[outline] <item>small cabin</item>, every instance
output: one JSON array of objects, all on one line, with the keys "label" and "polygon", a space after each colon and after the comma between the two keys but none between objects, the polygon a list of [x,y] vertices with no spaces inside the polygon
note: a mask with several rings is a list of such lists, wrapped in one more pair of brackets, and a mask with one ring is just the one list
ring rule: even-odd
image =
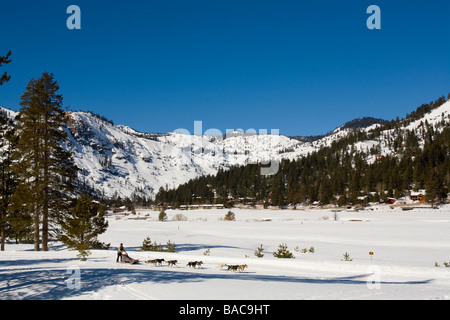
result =
[{"label": "small cabin", "polygon": [[411,192],[410,197],[411,200],[416,201],[425,202],[425,194],[421,192]]},{"label": "small cabin", "polygon": [[394,204],[396,201],[396,199],[394,198],[388,198],[385,200],[385,204]]}]

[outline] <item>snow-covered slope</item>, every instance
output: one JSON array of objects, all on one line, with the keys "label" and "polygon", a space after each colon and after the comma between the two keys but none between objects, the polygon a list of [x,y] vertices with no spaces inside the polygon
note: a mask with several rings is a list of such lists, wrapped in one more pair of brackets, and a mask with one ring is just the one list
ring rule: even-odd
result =
[{"label": "snow-covered slope", "polygon": [[[225,136],[195,135],[176,133],[153,135],[140,133],[126,126],[115,126],[102,121],[88,113],[80,112],[71,112],[69,126],[70,143],[68,147],[73,151],[76,163],[82,170],[80,175],[88,184],[103,192],[107,197],[117,193],[123,196],[129,196],[134,192],[153,195],[162,187],[172,188],[200,175],[215,174],[219,168],[262,162],[267,164],[284,159],[297,159],[326,146],[348,135],[353,130],[340,127],[322,138],[313,142],[301,142],[295,139],[271,133],[266,134],[232,133]],[[409,130],[418,130],[422,123],[426,122],[436,127],[437,132],[443,128],[437,125],[443,121],[449,123],[450,101],[426,114],[422,119],[410,123],[398,133],[394,133],[393,130],[385,130],[377,139],[358,142],[353,145],[354,150],[366,151],[378,146],[382,155],[394,153],[388,146],[388,135],[392,138]],[[373,125],[364,129],[368,132],[380,125]],[[374,154],[367,161],[374,161]]]},{"label": "snow-covered slope", "polygon": [[152,135],[140,133],[126,126],[114,126],[86,112],[70,112],[67,130],[69,139],[65,147],[73,153],[75,162],[80,168],[80,176],[81,180],[100,191],[106,196],[112,196],[116,194],[129,197],[135,192],[141,195],[149,195],[154,194],[162,187],[172,188],[193,178],[203,175],[214,174],[221,168],[251,163],[277,161],[283,158],[297,158],[314,150],[314,147],[284,136],[269,134],[234,134],[227,137],[203,135],[191,135],[173,132],[162,135]]},{"label": "snow-covered slope", "polygon": [[[66,129],[69,138],[64,147],[72,152],[76,163],[80,169],[79,175],[80,180],[109,197],[116,195],[130,197],[134,193],[139,195],[154,196],[160,188],[172,188],[201,175],[215,174],[221,168],[260,162],[268,165],[283,159],[297,159],[327,146],[349,134],[353,130],[340,127],[320,139],[310,142],[304,142],[278,134],[257,134],[233,132],[222,136],[184,134],[175,132],[164,134],[150,134],[138,132],[124,125],[115,126],[88,112],[77,112],[71,111]],[[378,147],[381,155],[392,154],[389,143],[397,134],[403,134],[408,130],[419,131],[422,124],[427,123],[435,127],[437,131],[442,130],[444,121],[448,127],[450,120],[450,100],[441,106],[431,111],[419,120],[410,123],[399,132],[388,129],[372,140],[361,141],[354,144],[353,149],[357,151],[367,151],[374,147]],[[1,108],[12,119],[17,113],[7,109]],[[380,125],[373,125],[364,129],[368,132]],[[367,161],[374,161],[376,156],[372,154]]]},{"label": "snow-covered slope", "polygon": [[[372,155],[366,160],[369,162],[374,162],[377,156],[396,155],[396,151],[392,147],[393,142],[397,137],[401,136],[405,142],[408,132],[413,132],[418,139],[418,146],[422,148],[425,142],[421,135],[426,129],[426,125],[433,129],[435,134],[439,133],[450,124],[450,99],[447,102],[425,114],[424,116],[417,120],[413,121],[402,127],[398,130],[394,129],[386,130],[382,131],[380,135],[372,140],[368,140],[355,143],[353,147],[356,150],[368,152],[372,147],[377,147],[379,151],[379,155]],[[379,125],[374,125],[363,129],[368,133]]]}]

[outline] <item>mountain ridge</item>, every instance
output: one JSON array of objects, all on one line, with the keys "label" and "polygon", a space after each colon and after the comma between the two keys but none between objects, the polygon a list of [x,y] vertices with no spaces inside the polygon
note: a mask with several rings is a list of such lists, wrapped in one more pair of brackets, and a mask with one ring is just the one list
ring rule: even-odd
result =
[{"label": "mountain ridge", "polygon": [[[144,133],[137,131],[126,125],[115,125],[106,118],[84,111],[67,111],[68,119],[65,129],[68,139],[62,143],[64,148],[72,152],[75,162],[80,169],[78,176],[81,183],[96,190],[104,197],[124,197],[143,196],[153,198],[160,188],[173,188],[194,178],[204,175],[213,175],[222,169],[254,163],[263,163],[268,166],[284,159],[298,159],[332,144],[355,130],[369,132],[378,128],[387,134],[389,121],[372,118],[353,119],[318,139],[300,141],[296,138],[274,134],[232,134],[220,136],[202,135],[189,135],[177,132],[159,133]],[[413,113],[417,119],[409,122],[405,128],[416,130],[424,122],[435,124],[440,121],[448,122],[450,111],[450,103],[444,99],[438,107],[425,109],[421,116]],[[355,143],[353,147],[357,150],[380,148],[379,155],[388,154],[386,140],[381,133],[380,137],[374,140]],[[13,119],[17,112],[2,107],[2,112]],[[366,160],[375,162],[375,155]],[[368,125],[363,126],[362,122]]]}]

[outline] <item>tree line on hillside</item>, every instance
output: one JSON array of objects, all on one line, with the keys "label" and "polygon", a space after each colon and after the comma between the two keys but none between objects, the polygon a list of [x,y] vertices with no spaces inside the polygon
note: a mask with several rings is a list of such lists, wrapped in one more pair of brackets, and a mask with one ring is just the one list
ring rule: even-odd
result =
[{"label": "tree line on hillside", "polygon": [[[20,100],[21,108],[15,120],[9,119],[6,114],[0,114],[0,228],[1,250],[5,250],[5,243],[7,239],[19,242],[33,242],[35,251],[49,249],[50,238],[59,239],[73,249],[82,250],[85,257],[88,253],[88,249],[96,246],[100,247],[104,245],[96,240],[97,235],[105,231],[108,225],[105,219],[105,210],[86,196],[78,196],[76,175],[78,169],[74,163],[71,153],[61,148],[61,141],[67,138],[62,128],[67,119],[62,107],[62,96],[59,92],[59,85],[51,73],[44,72],[40,78],[30,80]],[[6,83],[11,77],[5,74],[0,84]],[[6,58],[1,58],[0,65],[4,63]],[[5,62],[10,62],[9,57],[9,52]]]},{"label": "tree line on hillside", "polygon": [[[297,160],[281,160],[278,172],[271,176],[260,175],[261,164],[253,164],[226,169],[220,169],[217,174],[200,177],[181,185],[177,189],[168,190],[161,188],[156,196],[155,202],[176,206],[183,204],[208,203],[228,203],[230,199],[240,199],[249,204],[261,203],[282,207],[289,204],[311,204],[315,203],[344,205],[385,200],[390,197],[398,198],[413,189],[426,189],[426,200],[430,202],[440,201],[446,198],[450,188],[450,129],[448,125],[449,119],[442,117],[441,121],[433,125],[425,121],[415,130],[406,130],[405,125],[444,103],[446,98],[440,98],[436,101],[422,106],[408,118],[401,120],[397,119],[386,123],[368,132],[358,129],[332,144]],[[373,139],[381,143],[366,149],[355,148],[355,143]],[[386,154],[382,154],[382,147],[391,150]]]}]

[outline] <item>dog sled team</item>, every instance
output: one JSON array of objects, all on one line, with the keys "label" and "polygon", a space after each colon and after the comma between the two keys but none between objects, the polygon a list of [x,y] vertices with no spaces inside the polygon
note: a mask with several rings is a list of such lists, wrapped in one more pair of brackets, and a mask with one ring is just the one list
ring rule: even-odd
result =
[{"label": "dog sled team", "polygon": [[[248,269],[248,264],[239,265],[235,265],[219,264],[218,267],[220,269],[226,268],[228,272],[229,271],[238,272],[236,271],[243,272],[244,272],[247,267]],[[162,266],[162,262],[167,262],[168,267],[177,266],[178,261],[176,260],[169,260],[165,261],[164,259],[154,259],[145,261],[148,264],[152,264],[155,266]],[[189,268],[202,268],[203,262],[204,261],[191,261],[186,264]]]},{"label": "dog sled team", "polygon": [[[124,263],[135,264],[140,262],[140,260],[131,258],[128,254],[124,248],[122,242],[118,249],[116,262],[119,262],[119,260]],[[247,264],[239,265],[235,265],[219,264],[218,267],[220,269],[227,268],[227,271],[239,272],[243,272],[248,267]],[[152,264],[155,266],[162,266],[162,262],[166,262],[169,267],[177,266],[178,260],[153,259],[144,262],[148,264]],[[203,262],[201,261],[189,261],[186,266],[190,268],[202,268]]]}]

